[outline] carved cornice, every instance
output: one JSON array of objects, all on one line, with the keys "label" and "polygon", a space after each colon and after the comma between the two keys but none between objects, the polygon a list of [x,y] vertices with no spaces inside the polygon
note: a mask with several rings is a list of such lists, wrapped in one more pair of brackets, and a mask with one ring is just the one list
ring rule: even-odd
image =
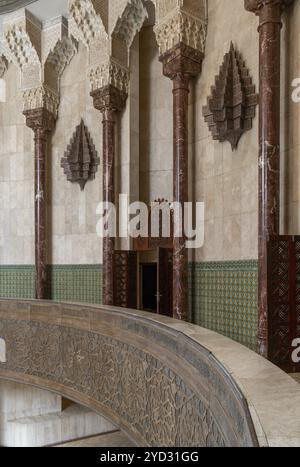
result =
[{"label": "carved cornice", "polygon": [[127,94],[121,91],[113,86],[109,85],[97,90],[91,92],[91,96],[92,96],[95,108],[103,113],[107,111],[120,112],[125,108],[127,98]]},{"label": "carved cornice", "polygon": [[23,98],[24,112],[42,108],[54,115],[55,119],[57,116],[59,104],[59,95],[52,90],[44,86],[40,86],[40,87],[23,91]]},{"label": "carved cornice", "polygon": [[89,77],[91,85],[91,90],[92,92],[110,85],[113,87],[126,94],[128,94],[129,82],[129,70],[126,68],[118,64],[117,62],[110,60],[95,68],[90,69],[89,73]]},{"label": "carved cornice", "polygon": [[55,118],[53,114],[44,108],[36,108],[38,109],[23,111],[26,118],[26,125],[34,131],[41,130],[45,132],[50,132],[54,129],[55,123]]},{"label": "carved cornice", "polygon": [[164,67],[163,74],[173,80],[177,75],[187,75],[188,78],[196,76],[200,73],[203,59],[204,57],[203,53],[182,43],[180,43],[174,47],[160,57],[160,61],[163,63]]}]

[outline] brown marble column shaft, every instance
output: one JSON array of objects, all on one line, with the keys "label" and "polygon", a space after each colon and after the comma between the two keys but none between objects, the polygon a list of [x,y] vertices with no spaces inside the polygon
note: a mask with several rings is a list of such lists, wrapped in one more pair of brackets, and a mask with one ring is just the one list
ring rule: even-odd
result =
[{"label": "brown marble column shaft", "polygon": [[281,0],[271,0],[263,2],[258,0],[245,0],[245,8],[259,16],[259,63],[260,87],[259,102],[260,106],[259,117],[259,195],[258,218],[258,248],[259,264],[258,291],[259,313],[258,338],[258,352],[263,356],[268,357],[268,314],[267,261],[267,240],[269,235],[279,235],[280,223],[280,83],[281,30],[282,26],[281,17],[283,7],[292,2]]},{"label": "brown marble column shaft", "polygon": [[[182,44],[180,44],[159,58],[164,66],[164,74],[173,81],[173,140],[174,144],[173,155],[174,161],[173,165],[174,169],[173,180],[174,202],[180,203],[184,213],[184,203],[188,202],[188,141],[189,121],[188,117],[189,95],[189,85],[191,78],[199,74],[201,70],[201,66],[203,58],[203,54],[193,49]],[[174,237],[173,250],[173,317],[182,320],[187,320],[188,312],[188,253],[186,247],[186,240],[184,234],[184,214],[182,217],[182,237]]]},{"label": "brown marble column shaft", "polygon": [[[94,107],[102,112],[103,118],[103,203],[115,203],[115,184],[114,179],[115,163],[116,141],[115,129],[116,119],[116,115],[124,109],[127,97],[127,94],[119,90],[112,86],[106,86],[91,93],[94,103]],[[111,237],[105,237],[103,240],[103,303],[109,306],[113,306],[115,297],[114,288],[114,261],[115,239]]]},{"label": "brown marble column shaft", "polygon": [[46,170],[47,144],[49,133],[54,129],[55,119],[51,113],[44,109],[37,109],[24,112],[26,119],[26,124],[34,131],[35,153],[35,216],[35,259],[36,281],[36,299],[46,299],[46,249],[47,238],[46,215]]}]

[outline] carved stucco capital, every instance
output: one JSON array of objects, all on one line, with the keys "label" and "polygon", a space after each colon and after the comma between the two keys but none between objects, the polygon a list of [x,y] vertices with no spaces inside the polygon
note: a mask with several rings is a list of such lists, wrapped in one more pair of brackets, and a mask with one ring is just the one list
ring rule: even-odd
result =
[{"label": "carved stucco capital", "polygon": [[205,55],[200,51],[188,46],[183,43],[180,43],[160,56],[160,60],[163,64],[163,74],[173,80],[177,77],[184,77],[186,76],[188,80],[192,77],[197,76],[201,72],[202,62]]},{"label": "carved stucco capital", "polygon": [[77,50],[77,45],[73,38],[68,37],[68,32],[66,20],[63,17],[47,22],[43,25],[30,13],[25,9],[6,16],[4,23],[4,38],[2,46],[3,52],[8,61],[12,62],[19,68],[21,76],[21,81],[20,86],[23,93],[25,111],[43,107],[56,116],[59,103],[59,88],[61,76],[65,68],[70,62]]},{"label": "carved stucco capital", "polygon": [[206,41],[207,29],[207,4],[205,0],[200,0],[196,1],[190,0],[158,0],[155,2],[156,8],[156,21],[155,32],[161,56],[181,43],[204,54]]},{"label": "carved stucco capital", "polygon": [[57,117],[59,104],[59,94],[51,89],[45,86],[41,85],[41,86],[23,91],[22,96],[23,94],[23,108],[24,112],[42,108],[54,115],[55,119]]},{"label": "carved stucco capital", "polygon": [[108,111],[111,112],[121,112],[125,107],[127,98],[127,94],[125,92],[121,91],[113,86],[109,85],[94,91],[91,94],[94,103],[94,107],[98,110],[103,114]]},{"label": "carved stucco capital", "polygon": [[293,3],[294,0],[244,0],[245,8],[246,10],[254,13],[257,15],[261,15],[261,14],[265,8],[269,9],[273,7],[277,7],[279,6],[281,10]]},{"label": "carved stucco capital", "polygon": [[55,116],[50,112],[44,108],[36,108],[36,109],[24,111],[24,114],[26,118],[26,125],[30,128],[35,132],[40,131],[45,133],[45,135],[53,130],[55,125]]}]

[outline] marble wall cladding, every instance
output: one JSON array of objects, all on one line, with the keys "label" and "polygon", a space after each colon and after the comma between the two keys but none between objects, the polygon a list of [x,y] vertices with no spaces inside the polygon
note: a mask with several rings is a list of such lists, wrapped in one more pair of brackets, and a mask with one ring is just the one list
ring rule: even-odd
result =
[{"label": "marble wall cladding", "polygon": [[[253,130],[243,135],[237,150],[233,152],[229,143],[222,144],[213,140],[203,117],[202,110],[223,60],[224,54],[229,51],[231,40],[237,45],[251,71],[254,83],[258,88],[258,47],[257,18],[244,10],[244,3],[239,0],[233,0],[228,8],[223,0],[209,0],[209,22],[206,51],[202,72],[198,79],[191,84],[190,101],[190,157],[189,169],[190,199],[205,202],[205,242],[203,248],[197,250],[193,258],[196,261],[227,261],[257,258],[258,171],[257,167],[258,151],[258,117],[254,119]],[[172,187],[173,167],[172,118],[172,82],[162,76],[162,69],[158,59],[158,50],[152,27],[143,28],[140,38],[141,61],[140,76],[141,107],[140,138],[140,183],[142,200],[148,201],[157,198],[173,199]]]},{"label": "marble wall cladding", "polygon": [[148,203],[156,199],[161,198],[169,200],[173,200],[173,112],[172,81],[162,75],[162,64],[158,61],[159,55],[158,47],[152,27],[145,27],[140,34],[140,195],[141,201]]},{"label": "marble wall cladding", "polygon": [[[281,216],[282,224],[282,233],[286,233],[292,235],[299,235],[300,231],[300,185],[299,181],[300,171],[300,98],[300,30],[299,26],[300,16],[300,4],[296,0],[284,16],[284,26],[283,30],[284,40],[282,46],[283,65],[282,68],[282,106],[281,110],[282,122],[282,131],[281,135],[282,141],[282,181],[281,202],[284,209]],[[292,92],[297,89],[292,87],[292,82],[298,78],[297,103],[292,100]]]},{"label": "marble wall cladding", "polygon": [[237,149],[233,153],[229,142],[221,143],[213,140],[203,117],[202,110],[219,69],[224,55],[229,51],[231,40],[238,47],[253,77],[254,83],[258,89],[258,49],[257,18],[244,10],[244,3],[239,0],[230,1],[230,9],[224,0],[213,0],[208,2],[209,8],[209,23],[205,56],[202,73],[195,84],[192,104],[196,106],[194,113],[194,164],[193,168],[196,200],[205,202],[205,239],[203,248],[196,252],[196,261],[231,261],[257,259],[257,253],[258,167],[258,111],[253,124],[253,129],[242,136]]},{"label": "marble wall cladding", "polygon": [[87,183],[83,193],[78,185],[68,182],[60,165],[63,155],[76,127],[82,117],[89,131],[102,162],[102,120],[100,112],[94,109],[92,99],[89,95],[90,91],[89,82],[86,76],[88,53],[84,47],[80,46],[79,51],[64,72],[61,83],[61,100],[56,128],[52,138],[52,154],[48,159],[49,163],[50,187],[48,213],[48,225],[51,233],[52,243],[50,250],[52,254],[48,256],[48,264],[98,264],[102,262],[102,243],[96,234],[96,225],[99,218],[96,213],[97,204],[102,200],[102,163],[98,168],[95,180]]},{"label": "marble wall cladding", "polygon": [[[96,225],[99,217],[96,213],[96,208],[102,197],[102,166],[100,166],[94,181],[87,183],[85,190],[81,192],[79,186],[68,182],[60,165],[66,148],[69,143],[75,128],[83,118],[91,134],[99,156],[102,154],[102,131],[101,114],[94,109],[86,74],[87,60],[87,50],[81,45],[79,51],[65,71],[61,83],[61,101],[57,123],[48,150],[48,198],[47,202],[48,232],[48,264],[102,264],[102,243],[96,234]],[[6,84],[6,103],[0,103],[0,265],[26,265],[34,263],[34,218],[33,199],[34,173],[33,158],[34,148],[32,131],[25,126],[25,120],[22,114],[22,101],[19,89],[19,74],[14,65],[10,65],[4,77]]]},{"label": "marble wall cladding", "polygon": [[22,102],[21,95],[18,90],[19,74],[16,68],[11,65],[5,75],[6,87],[6,101],[0,103],[0,232],[0,264],[27,264],[33,262],[34,252],[34,220],[33,203],[34,199],[33,184],[33,139],[31,130],[26,128],[24,118],[22,114]]}]

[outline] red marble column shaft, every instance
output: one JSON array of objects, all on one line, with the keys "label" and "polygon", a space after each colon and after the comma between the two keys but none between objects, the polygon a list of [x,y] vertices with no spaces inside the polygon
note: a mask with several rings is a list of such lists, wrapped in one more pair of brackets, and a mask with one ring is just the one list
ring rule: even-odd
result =
[{"label": "red marble column shaft", "polygon": [[46,299],[46,165],[47,143],[47,132],[43,129],[37,129],[35,132],[35,254],[36,276],[36,299]]},{"label": "red marble column shaft", "polygon": [[35,259],[36,281],[36,299],[46,299],[46,264],[47,242],[46,211],[46,172],[47,150],[47,144],[48,136],[54,127],[55,119],[51,113],[44,109],[37,109],[25,112],[27,126],[31,128],[34,132],[35,152],[34,162],[35,182]]},{"label": "red marble column shaft", "polygon": [[[94,107],[102,112],[103,118],[103,203],[115,203],[115,181],[114,179],[116,146],[115,141],[115,126],[117,113],[122,111],[126,105],[127,94],[111,85],[109,85],[91,93],[94,103]],[[112,307],[115,303],[114,278],[114,263],[115,239],[109,236],[103,239],[103,303]]]},{"label": "red marble column shaft", "polygon": [[[115,203],[115,185],[114,180],[115,158],[115,111],[111,109],[106,109],[103,113],[103,201],[106,203]],[[105,237],[103,240],[103,289],[104,305],[114,306],[114,261],[115,239],[111,237]]]},{"label": "red marble column shaft", "polygon": [[269,235],[279,235],[280,225],[280,83],[281,30],[282,26],[281,17],[283,7],[292,2],[288,0],[272,0],[265,2],[257,0],[245,0],[245,8],[259,16],[259,57],[260,93],[259,98],[260,102],[259,119],[259,188],[258,225],[258,253],[259,261],[258,284],[259,317],[258,334],[258,352],[263,356],[268,357],[268,326],[269,314],[267,278],[268,271],[267,264],[267,240]]},{"label": "red marble column shaft", "polygon": [[[174,159],[173,189],[174,201],[181,204],[182,212],[184,214],[184,203],[188,202],[188,113],[189,87],[190,75],[183,73],[178,73],[173,80],[173,113],[174,151],[173,155]],[[184,216],[182,214],[182,236],[174,238],[173,249],[174,247],[173,258],[173,317],[182,320],[187,320],[188,306],[188,255],[186,247],[186,240],[184,234]]]},{"label": "red marble column shaft", "polygon": [[260,35],[260,113],[259,136],[260,144],[259,167],[259,220],[258,227],[259,231],[258,238],[259,270],[259,318],[258,341],[258,350],[261,355],[268,357],[268,324],[267,269],[267,241],[268,235],[279,235],[280,195],[280,69],[281,17],[280,4],[268,4],[261,10],[259,31]]},{"label": "red marble column shaft", "polygon": [[182,236],[174,237],[173,249],[173,317],[182,320],[187,320],[188,314],[188,253],[186,247],[186,239],[184,235],[184,203],[188,201],[188,139],[189,121],[188,116],[189,94],[189,85],[191,78],[197,76],[200,72],[203,59],[203,53],[181,43],[161,56],[160,60],[163,64],[164,75],[170,78],[173,82],[173,128],[174,150],[173,154],[174,162],[174,201],[178,203],[182,206]]}]

